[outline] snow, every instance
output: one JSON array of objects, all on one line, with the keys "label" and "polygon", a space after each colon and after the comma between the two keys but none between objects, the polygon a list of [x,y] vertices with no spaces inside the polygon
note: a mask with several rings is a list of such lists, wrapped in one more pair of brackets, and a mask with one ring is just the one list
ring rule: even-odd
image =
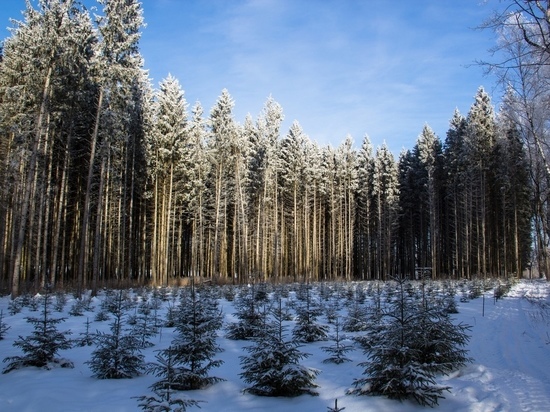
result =
[{"label": "snow", "polygon": [[[453,316],[454,322],[462,322],[472,326],[471,337],[468,347],[474,362],[446,377],[439,378],[438,383],[451,388],[435,409],[442,411],[486,412],[491,411],[545,411],[550,409],[550,287],[546,281],[524,281],[515,284],[506,297],[494,302],[492,290],[485,292],[485,300],[481,297],[465,302],[458,302],[459,313]],[[189,407],[187,411],[273,411],[296,410],[303,412],[326,411],[338,398],[338,406],[347,412],[362,411],[426,411],[427,409],[411,401],[399,402],[380,397],[345,395],[355,379],[361,377],[362,368],[357,365],[366,359],[358,346],[346,354],[353,360],[339,365],[322,363],[327,356],[322,349],[328,342],[317,342],[305,345],[300,349],[312,355],[302,361],[303,365],[320,370],[316,380],[318,396],[303,395],[295,398],[275,398],[261,397],[242,392],[248,386],[238,377],[241,370],[239,356],[246,354],[244,347],[251,345],[251,341],[235,341],[226,339],[221,331],[217,342],[225,350],[216,357],[224,361],[223,365],[211,371],[211,375],[227,379],[204,390],[183,392],[184,398],[205,401],[197,407]],[[148,387],[157,380],[154,376],[144,375],[133,379],[103,380],[95,379],[85,362],[89,360],[95,346],[84,346],[61,351],[58,355],[75,363],[73,369],[56,368],[49,370],[26,368],[0,375],[0,412],[18,411],[138,411],[139,407],[135,397],[152,394]],[[0,345],[0,357],[21,355],[21,350],[11,345],[20,336],[29,336],[33,326],[25,321],[25,317],[38,315],[25,306],[19,314],[10,315],[8,311],[9,297],[1,297],[0,302],[4,322],[10,327]],[[54,317],[67,317],[66,321],[57,325],[60,331],[71,330],[73,339],[84,331],[87,318],[91,321],[90,331],[108,331],[110,321],[98,322],[93,319],[100,306],[101,297],[94,302],[95,312],[85,312],[81,317],[67,315],[74,301],[70,295],[63,313],[53,312]],[[143,350],[146,361],[155,361],[155,350],[168,347],[174,335],[174,328],[163,328],[160,334],[151,339],[156,346]],[[234,321],[234,304],[221,298],[220,302],[226,321]],[[165,303],[159,315],[165,315],[168,303]]]}]

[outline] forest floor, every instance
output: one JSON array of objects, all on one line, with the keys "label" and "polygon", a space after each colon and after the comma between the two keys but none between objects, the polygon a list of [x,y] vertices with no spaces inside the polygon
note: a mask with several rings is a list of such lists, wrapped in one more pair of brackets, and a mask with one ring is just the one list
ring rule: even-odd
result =
[{"label": "forest floor", "polygon": [[[452,387],[435,409],[441,411],[469,411],[473,412],[506,411],[527,411],[540,412],[550,410],[550,284],[541,280],[523,280],[514,285],[505,297],[495,301],[491,290],[472,300],[462,301],[456,296],[459,314],[453,315],[453,321],[471,325],[471,338],[467,347],[473,362],[448,376],[440,377],[439,383]],[[242,349],[252,342],[228,340],[220,330],[218,343],[225,350],[216,358],[224,360],[224,364],[210,373],[226,380],[203,390],[185,392],[186,397],[202,401],[199,408],[190,406],[189,411],[277,411],[326,412],[338,398],[338,406],[349,412],[382,411],[391,412],[424,411],[428,409],[410,401],[400,402],[381,397],[346,395],[354,380],[361,377],[363,369],[357,365],[366,359],[358,345],[348,355],[352,362],[336,365],[321,362],[328,356],[320,347],[327,346],[327,342],[318,342],[304,345],[301,349],[311,355],[302,364],[321,370],[316,380],[319,396],[302,395],[294,398],[277,398],[261,397],[242,392],[246,385],[239,376],[241,372],[239,357],[247,353]],[[157,380],[154,376],[144,375],[133,379],[99,380],[94,378],[87,364],[94,346],[84,346],[62,351],[59,355],[72,361],[75,368],[46,370],[34,368],[25,368],[0,375],[0,411],[7,412],[37,411],[46,412],[79,411],[116,412],[140,410],[135,397],[150,394],[149,386]],[[20,336],[28,336],[33,328],[24,318],[40,314],[25,307],[19,314],[9,315],[9,297],[1,297],[0,304],[5,324],[10,327],[0,345],[0,357],[21,355],[21,351],[12,344]],[[109,322],[92,321],[95,314],[91,312],[79,317],[67,315],[73,297],[68,294],[68,301],[62,313],[53,312],[54,317],[64,316],[68,319],[57,326],[60,331],[71,330],[73,339],[84,331],[86,319],[91,320],[91,330],[107,331]],[[174,328],[162,328],[161,333],[154,338],[155,346],[142,352],[146,361],[153,361],[157,350],[168,347],[174,335]],[[220,302],[226,322],[234,321],[234,304],[221,297]],[[100,295],[93,304],[98,311]]]}]

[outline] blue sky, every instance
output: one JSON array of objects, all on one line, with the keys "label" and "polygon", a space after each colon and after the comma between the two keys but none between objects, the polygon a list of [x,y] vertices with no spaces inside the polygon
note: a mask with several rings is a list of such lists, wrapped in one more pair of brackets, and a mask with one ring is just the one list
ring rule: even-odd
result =
[{"label": "blue sky", "polygon": [[[234,117],[241,123],[249,112],[255,119],[270,95],[283,107],[285,118],[281,134],[286,134],[293,120],[297,120],[310,138],[322,144],[338,146],[349,133],[358,147],[367,133],[375,147],[385,142],[395,154],[413,147],[419,134],[427,122],[443,140],[455,107],[466,115],[479,86],[483,85],[496,103],[501,95],[492,78],[484,76],[482,68],[473,64],[475,60],[489,58],[488,50],[494,45],[493,34],[473,29],[490,16],[496,1],[467,0],[205,0],[142,0],[146,24],[141,41],[141,50],[155,86],[170,73],[179,79],[190,106],[198,99],[208,114],[223,89],[227,88],[235,102]],[[0,28],[9,27],[9,17],[19,18],[25,0],[2,0],[0,7]],[[3,39],[9,33],[4,29],[0,34]]]}]

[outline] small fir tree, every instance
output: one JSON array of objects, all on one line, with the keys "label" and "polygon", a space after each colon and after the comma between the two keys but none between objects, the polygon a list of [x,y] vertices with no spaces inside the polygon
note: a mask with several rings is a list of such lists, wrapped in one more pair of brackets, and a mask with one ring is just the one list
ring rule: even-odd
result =
[{"label": "small fir tree", "polygon": [[261,282],[253,289],[255,293],[254,292],[254,297],[255,301],[261,304],[262,303],[267,303],[269,300],[269,291],[268,284],[264,282]]},{"label": "small fir tree", "polygon": [[174,363],[177,367],[178,372],[174,378],[174,389],[184,390],[200,389],[224,380],[220,378],[209,376],[209,371],[213,368],[220,366],[223,362],[222,360],[215,360],[214,356],[222,350],[216,343],[217,331],[222,327],[222,314],[218,306],[218,302],[206,293],[200,295],[193,286],[181,298],[176,326],[176,336],[172,342],[174,353]]},{"label": "small fir tree", "polygon": [[335,320],[340,317],[340,312],[342,308],[342,304],[341,301],[338,296],[335,296],[335,297],[327,301],[327,304],[325,310],[325,316],[329,324],[334,324]]},{"label": "small fir tree", "polygon": [[90,327],[91,323],[89,319],[90,318],[86,318],[85,327],[85,332],[80,333],[81,337],[75,340],[75,345],[80,347],[87,346],[92,346],[94,343],[95,336],[94,335],[90,333]]},{"label": "small fir tree", "polygon": [[14,315],[21,312],[23,305],[22,297],[20,296],[8,302],[8,310],[9,314],[13,316]]},{"label": "small fir tree", "polygon": [[80,297],[76,297],[69,311],[69,315],[74,316],[83,316],[85,311],[93,311],[94,309],[91,296],[83,295]]},{"label": "small fir tree", "polygon": [[176,352],[172,346],[163,350],[157,351],[156,358],[157,362],[151,362],[146,367],[146,372],[156,377],[161,379],[149,387],[154,392],[154,396],[141,396],[136,398],[140,401],[139,405],[145,412],[183,412],[189,407],[196,406],[203,401],[198,401],[191,399],[185,399],[177,394],[180,385],[179,378],[181,371],[178,367],[175,360]]},{"label": "small fir tree", "polygon": [[3,340],[6,334],[6,333],[10,328],[4,321],[3,310],[0,310],[0,340]]},{"label": "small fir tree", "polygon": [[68,313],[72,316],[83,316],[84,314],[84,308],[82,304],[82,300],[80,299],[76,299],[71,306]]},{"label": "small fir tree", "polygon": [[41,306],[42,297],[39,295],[37,295],[32,297],[26,302],[28,302],[27,306],[29,307],[30,311],[37,312]]},{"label": "small fir tree", "polygon": [[366,320],[367,316],[367,310],[365,306],[357,301],[353,301],[348,308],[348,313],[342,325],[342,329],[346,332],[357,332],[366,331],[368,327]]},{"label": "small fir tree", "polygon": [[235,291],[235,287],[232,285],[223,285],[222,288],[222,295],[225,300],[229,302],[233,302],[235,298],[236,293]]},{"label": "small fir tree", "polygon": [[364,304],[366,300],[367,296],[366,292],[362,285],[363,284],[355,284],[353,290],[353,297],[352,301],[360,304]]},{"label": "small fir tree", "polygon": [[283,307],[282,306],[282,311],[283,321],[293,321],[295,318],[294,313],[291,308],[293,302],[289,302],[289,299],[287,299]]},{"label": "small fir tree", "polygon": [[136,302],[132,300],[128,291],[124,290],[105,290],[105,297],[100,305],[101,309],[111,314],[119,315],[122,312],[127,312],[136,306]]},{"label": "small fir tree", "polygon": [[304,282],[306,283],[300,283],[297,288],[296,291],[296,299],[301,302],[305,302],[310,298],[311,294],[312,285],[308,282]]},{"label": "small fir tree", "polygon": [[175,327],[176,323],[177,313],[177,309],[176,305],[169,302],[167,308],[166,316],[165,319],[164,323],[164,327],[171,328]]},{"label": "small fir tree", "polygon": [[156,310],[160,309],[162,305],[162,302],[166,302],[169,300],[170,294],[170,290],[166,287],[160,287],[162,288],[157,288],[152,290],[151,298],[149,304],[151,308],[151,309]]},{"label": "small fir tree", "polygon": [[100,322],[106,321],[110,319],[110,315],[108,311],[103,308],[99,308],[101,309],[96,313],[96,315],[94,319],[95,321]]},{"label": "small fir tree", "polygon": [[144,356],[141,354],[139,338],[134,334],[124,332],[125,310],[128,307],[127,298],[121,290],[116,296],[111,298],[110,307],[110,311],[113,315],[113,321],[110,326],[110,333],[97,332],[95,339],[98,345],[93,352],[90,360],[86,362],[89,366],[93,373],[93,376],[99,379],[111,379],[132,378],[141,374],[144,366]]},{"label": "small fir tree", "polygon": [[326,302],[330,302],[332,299],[334,292],[332,285],[330,285],[326,282],[322,282],[319,286],[319,298]]},{"label": "small fir tree", "polygon": [[339,364],[352,361],[345,355],[353,349],[353,346],[344,344],[346,337],[340,333],[342,332],[340,323],[338,317],[336,317],[334,323],[335,334],[331,337],[334,343],[330,346],[321,347],[321,349],[329,354],[329,357],[322,362],[325,363],[332,363]]},{"label": "small fir tree", "polygon": [[55,300],[54,309],[58,312],[62,312],[67,302],[67,300],[66,296],[64,292],[58,291],[55,296]]},{"label": "small fir tree", "polygon": [[385,320],[380,302],[375,300],[374,304],[366,308],[364,324],[362,329],[364,333],[354,337],[354,341],[358,343],[363,349],[366,352],[370,351],[378,341],[378,335],[387,327],[385,324]]},{"label": "small fir tree", "polygon": [[[126,318],[126,312],[135,307],[135,302],[132,301],[127,291],[119,290],[120,291],[110,290],[106,290],[104,298],[100,305],[100,309],[96,315],[94,320],[100,322],[109,320],[112,315],[120,315],[121,311],[124,312]],[[124,320],[129,323],[128,319]]]},{"label": "small fir tree", "polygon": [[344,407],[339,408],[338,405],[338,401],[336,398],[335,401],[334,407],[327,407],[328,411],[329,412],[340,412],[344,410],[346,408]]},{"label": "small fir tree", "polygon": [[57,353],[61,350],[71,348],[71,342],[67,337],[71,331],[59,332],[56,325],[66,320],[63,318],[52,318],[51,313],[52,296],[47,289],[44,295],[40,297],[37,301],[41,302],[42,311],[40,317],[26,317],[27,322],[33,325],[34,329],[30,336],[22,337],[15,341],[13,345],[20,348],[26,355],[20,356],[7,357],[3,360],[8,364],[2,372],[7,373],[13,370],[29,366],[33,366],[43,368],[50,368],[55,365],[66,368],[73,368],[73,363],[65,359],[56,358]]},{"label": "small fir tree", "polygon": [[260,304],[256,299],[256,294],[254,288],[254,286],[242,288],[234,303],[236,310],[235,316],[239,319],[237,322],[232,323],[227,326],[227,331],[226,338],[234,340],[246,340],[254,338],[257,334],[262,325],[262,317],[260,313]]},{"label": "small fir tree", "polygon": [[455,296],[456,295],[456,291],[452,284],[445,283],[444,288],[442,302],[443,310],[448,314],[454,314],[458,313],[458,309]]},{"label": "small fir tree", "polygon": [[252,385],[244,391],[263,396],[296,396],[304,394],[318,395],[313,389],[317,387],[314,381],[320,371],[303,366],[299,362],[310,355],[299,350],[300,344],[297,340],[285,340],[285,328],[283,324],[282,304],[280,300],[277,308],[271,311],[273,321],[256,340],[254,345],[245,348],[249,355],[240,357],[243,372],[239,375],[245,382]]},{"label": "small fir tree", "polygon": [[469,338],[465,333],[469,327],[462,325],[453,325],[448,317],[438,308],[426,308],[422,301],[422,296],[416,293],[409,282],[403,279],[397,281],[397,292],[382,313],[382,322],[383,326],[369,342],[366,352],[370,360],[359,365],[365,368],[364,378],[355,379],[353,393],[363,395],[383,395],[393,399],[403,400],[410,398],[425,406],[435,406],[442,397],[442,393],[451,389],[446,386],[438,385],[436,381],[437,374],[447,373],[469,362],[464,348]]},{"label": "small fir tree", "polygon": [[149,340],[149,339],[158,334],[160,321],[155,312],[156,310],[147,302],[143,302],[138,308],[132,327],[132,333],[138,337],[141,350],[155,345]]},{"label": "small fir tree", "polygon": [[328,325],[318,324],[318,318],[322,312],[319,306],[312,298],[311,289],[309,285],[303,289],[303,299],[302,304],[297,307],[296,312],[297,312],[296,325],[293,330],[293,338],[300,342],[307,343],[326,340],[328,336]]}]

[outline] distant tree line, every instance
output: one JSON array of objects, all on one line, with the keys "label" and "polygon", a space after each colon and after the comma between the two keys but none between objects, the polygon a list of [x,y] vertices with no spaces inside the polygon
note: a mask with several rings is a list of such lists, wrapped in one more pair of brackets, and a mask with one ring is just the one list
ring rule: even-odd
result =
[{"label": "distant tree line", "polygon": [[49,285],[96,289],[105,282],[137,282],[161,286],[181,277],[198,276],[242,282],[253,276],[260,279],[384,279],[396,275],[414,276],[417,267],[430,268],[433,277],[507,276],[521,273],[530,262],[533,243],[540,270],[548,274],[548,171],[540,152],[517,117],[517,94],[510,90],[496,115],[487,92],[480,88],[466,117],[455,111],[443,142],[426,124],[413,148],[395,157],[384,144],[374,150],[367,136],[356,150],[349,135],[337,148],[318,146],[295,121],[288,131],[280,131],[284,115],[279,104],[270,97],[256,119],[248,116],[241,125],[232,116],[234,102],[226,89],[206,116],[198,101],[190,109],[178,80],[168,75],[154,91],[138,50],[143,13],[137,0],[99,0],[104,13],[95,19],[75,0],[39,0],[36,10],[28,1],[23,21],[16,22],[3,47],[0,68],[0,282],[16,297],[22,289]]}]

